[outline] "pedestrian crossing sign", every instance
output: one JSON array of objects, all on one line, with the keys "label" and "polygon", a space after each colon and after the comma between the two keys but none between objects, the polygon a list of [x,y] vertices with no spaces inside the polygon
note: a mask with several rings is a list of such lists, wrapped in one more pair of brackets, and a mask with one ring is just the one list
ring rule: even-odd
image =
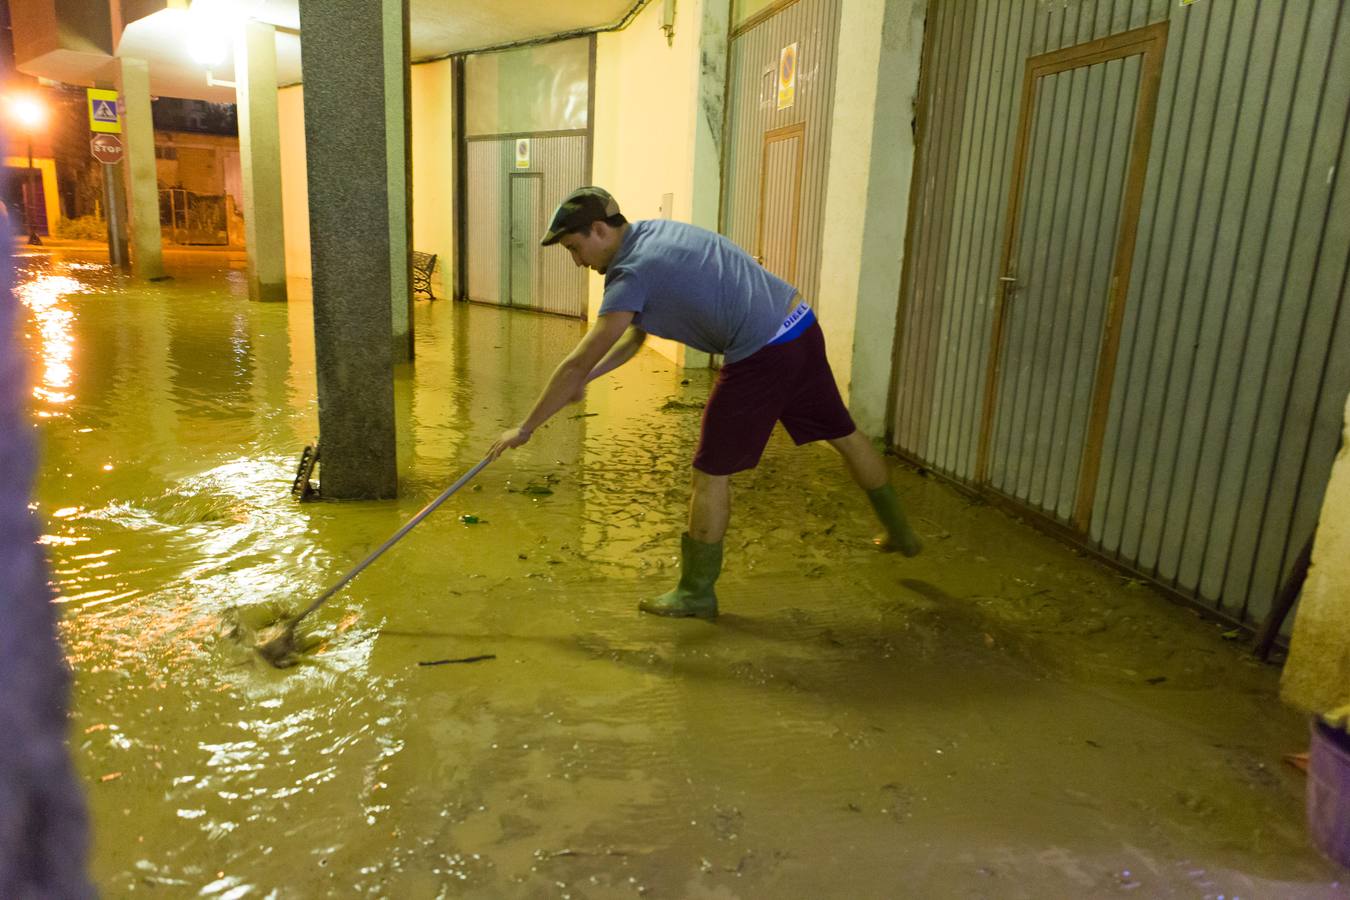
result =
[{"label": "pedestrian crossing sign", "polygon": [[90,128],[91,132],[118,134],[122,132],[118,110],[118,94],[115,90],[87,89]]}]

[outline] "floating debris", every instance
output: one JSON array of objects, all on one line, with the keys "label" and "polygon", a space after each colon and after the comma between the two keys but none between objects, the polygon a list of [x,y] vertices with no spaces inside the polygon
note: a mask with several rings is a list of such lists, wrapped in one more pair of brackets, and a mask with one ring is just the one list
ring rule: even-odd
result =
[{"label": "floating debris", "polygon": [[693,402],[676,400],[672,399],[665,402],[660,408],[661,411],[684,410],[701,410],[705,408],[706,402]]},{"label": "floating debris", "polygon": [[462,658],[434,660],[430,661],[419,661],[418,666],[435,666],[448,664],[471,663],[488,660],[493,660],[497,658],[495,654],[486,654]]},{"label": "floating debris", "polygon": [[552,486],[561,483],[561,477],[553,473],[549,473],[538,479],[532,479],[522,488],[514,488],[508,481],[507,488],[508,492],[540,496],[549,496],[554,493]]}]

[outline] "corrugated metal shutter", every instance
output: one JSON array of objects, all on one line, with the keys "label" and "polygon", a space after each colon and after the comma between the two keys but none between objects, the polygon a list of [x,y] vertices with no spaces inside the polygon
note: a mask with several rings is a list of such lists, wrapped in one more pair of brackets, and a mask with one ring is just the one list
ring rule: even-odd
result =
[{"label": "corrugated metal shutter", "polygon": [[468,298],[479,302],[502,303],[503,195],[502,167],[503,141],[468,141],[467,254],[466,265]]},{"label": "corrugated metal shutter", "polygon": [[[530,167],[522,169],[515,168],[515,137],[469,140],[468,145],[468,294],[470,300],[510,305],[510,177],[519,174],[534,173],[540,177],[538,234],[544,233],[547,218],[566,195],[586,181],[586,136],[569,134],[531,136]],[[557,248],[535,247],[533,264],[539,286],[530,309],[584,318],[586,311],[586,271],[575,267],[567,253]]]},{"label": "corrugated metal shutter", "polygon": [[[1296,0],[1178,5],[1172,0],[973,0],[930,4],[922,95],[924,121],[898,340],[893,438],[898,449],[960,480],[976,481],[985,387],[1023,71],[1029,57],[1169,19],[1170,25],[1148,167],[1087,535],[1102,551],[1234,618],[1259,621],[1314,527],[1340,433],[1343,404],[1350,387],[1350,317],[1343,315],[1350,258],[1350,198],[1345,173],[1350,99],[1350,11],[1344,3]],[[1029,310],[1021,322],[1010,318],[1006,347],[1045,370],[1010,389],[1024,392],[1025,411],[999,404],[991,435],[991,485],[1063,519],[1076,473],[1072,450],[1096,312],[1089,306]],[[1061,209],[1071,225],[1076,203],[1107,203],[1106,196],[1077,195],[1066,208],[1048,198],[1026,217],[1050,215],[1042,278],[1072,273],[1073,294],[1098,296],[1103,236],[1059,232]],[[1037,175],[1046,185],[1089,184],[1098,170],[1109,179],[1113,156],[1101,161],[1103,136],[1124,127],[1118,117],[1099,115],[1081,120],[1098,128],[1076,146],[1043,152],[1064,169]],[[1082,97],[1129,94],[1133,74],[1124,66],[1067,77],[1040,97],[1050,123],[1067,97],[1062,134]],[[997,441],[1022,443],[998,456]],[[1104,205],[1097,227],[1112,215]]]},{"label": "corrugated metal shutter", "polygon": [[[841,0],[800,0],[733,37],[730,56],[730,85],[721,231],[752,255],[768,257],[760,236],[788,240],[792,221],[796,223],[794,284],[813,302],[819,282],[820,254]],[[767,182],[764,167],[786,153],[788,146],[766,146],[767,134],[798,124],[804,125],[801,141],[801,164],[796,186],[791,183],[790,170],[784,163]],[[796,42],[797,77],[794,104],[779,111],[777,72],[782,49]],[[783,194],[795,190],[799,199],[794,207]],[[766,183],[773,193],[764,196]]]}]

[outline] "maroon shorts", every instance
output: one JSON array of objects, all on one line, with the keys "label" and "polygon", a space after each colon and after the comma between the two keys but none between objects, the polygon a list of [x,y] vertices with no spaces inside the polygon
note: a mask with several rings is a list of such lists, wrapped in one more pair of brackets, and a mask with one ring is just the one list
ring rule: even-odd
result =
[{"label": "maroon shorts", "polygon": [[694,468],[711,475],[727,475],[756,467],[776,422],[780,421],[796,444],[841,438],[851,434],[856,427],[839,393],[826,356],[823,334],[818,323],[813,323],[799,337],[781,344],[768,345],[747,358],[721,368],[703,416],[701,439],[693,460]]}]

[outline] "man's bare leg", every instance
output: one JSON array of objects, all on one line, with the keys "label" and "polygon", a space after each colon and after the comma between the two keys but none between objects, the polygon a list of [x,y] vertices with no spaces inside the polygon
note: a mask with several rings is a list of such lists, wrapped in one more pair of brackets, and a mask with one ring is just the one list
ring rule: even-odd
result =
[{"label": "man's bare leg", "polygon": [[885,461],[872,445],[870,439],[857,430],[846,436],[829,442],[841,455],[853,479],[865,492],[886,532],[873,540],[882,550],[896,550],[907,556],[917,555],[922,549],[922,542],[909,526],[901,506],[889,481],[889,474]]},{"label": "man's bare leg", "polygon": [[851,475],[857,484],[865,491],[874,490],[888,484],[888,470],[884,460],[873,446],[869,438],[860,431],[856,430],[849,435],[829,442],[842,456]]},{"label": "man's bare leg", "polygon": [[722,541],[728,526],[730,511],[730,493],[729,488],[730,476],[717,476],[707,474],[695,469],[693,473],[689,511],[688,532],[693,539],[702,543],[713,544]]},{"label": "man's bare leg", "polygon": [[714,587],[721,570],[722,556],[722,542],[729,520],[729,476],[712,476],[694,469],[690,499],[688,532],[682,536],[680,580],[674,589],[661,596],[640,601],[639,607],[643,612],[670,617],[694,617],[712,619],[719,613]]}]

